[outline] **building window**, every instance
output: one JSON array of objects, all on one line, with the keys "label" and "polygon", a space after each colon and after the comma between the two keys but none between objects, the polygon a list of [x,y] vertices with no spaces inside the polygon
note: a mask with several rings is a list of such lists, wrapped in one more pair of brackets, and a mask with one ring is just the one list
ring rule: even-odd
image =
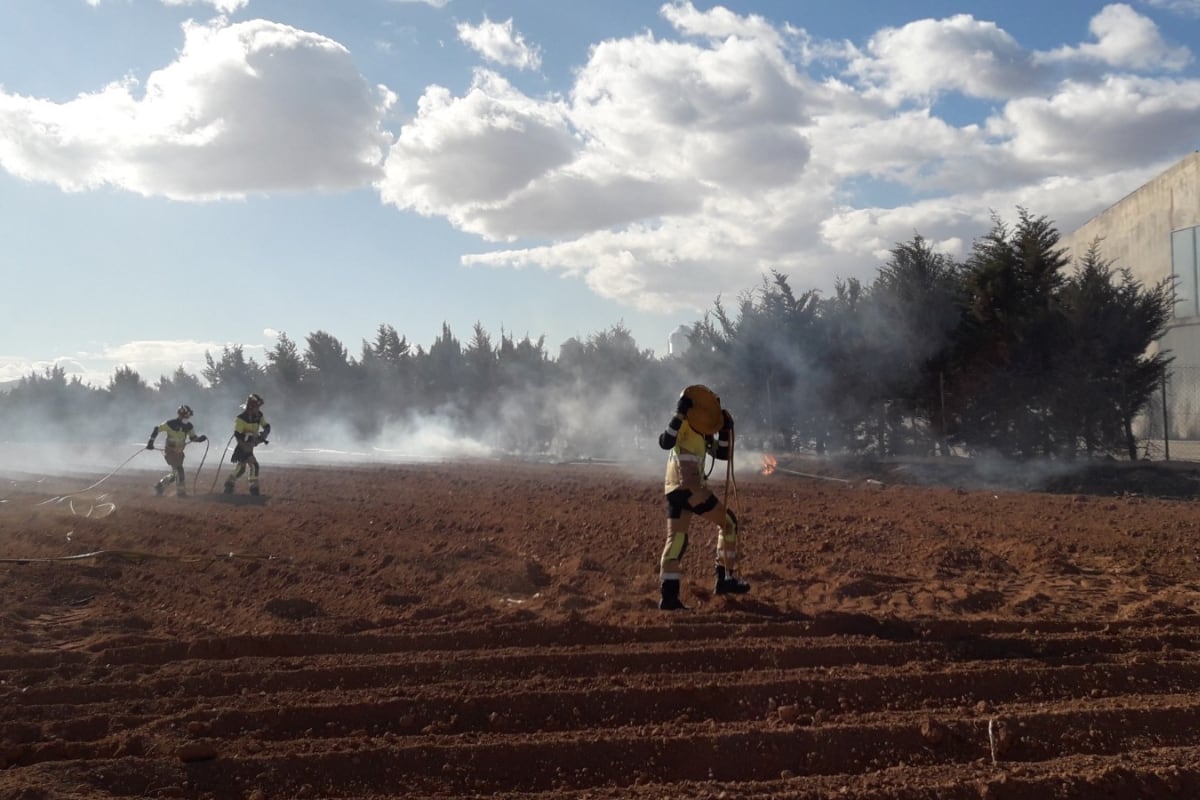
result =
[{"label": "building window", "polygon": [[1192,227],[1172,232],[1171,247],[1172,269],[1175,296],[1174,315],[1177,319],[1200,316],[1197,293],[1197,227]]}]

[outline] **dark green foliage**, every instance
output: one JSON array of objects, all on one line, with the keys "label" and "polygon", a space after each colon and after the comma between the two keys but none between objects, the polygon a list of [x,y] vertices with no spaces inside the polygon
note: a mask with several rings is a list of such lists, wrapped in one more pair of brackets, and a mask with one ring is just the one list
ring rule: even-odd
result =
[{"label": "dark green foliage", "polygon": [[201,374],[211,387],[220,391],[221,395],[229,400],[238,402],[253,391],[258,391],[258,385],[263,376],[263,371],[253,358],[246,359],[242,345],[223,348],[220,360],[215,360],[211,354],[205,353],[206,366]]},{"label": "dark green foliage", "polygon": [[1062,420],[1063,434],[1071,455],[1079,448],[1088,454],[1124,450],[1130,459],[1137,459],[1137,444],[1132,431],[1132,422],[1159,386],[1171,359],[1164,353],[1148,349],[1167,330],[1172,302],[1169,280],[1145,291],[1126,269],[1116,270],[1100,257],[1098,241],[1094,243],[1061,293],[1069,331],[1064,362],[1058,373],[1059,399],[1056,417]]},{"label": "dark green foliage", "polygon": [[872,297],[878,320],[873,345],[879,361],[887,411],[885,415],[887,441],[883,452],[927,452],[936,447],[945,449],[950,419],[945,412],[945,376],[950,363],[956,333],[963,327],[966,308],[966,291],[962,267],[944,254],[935,252],[918,234],[912,241],[895,247],[890,261],[882,267],[872,289]]},{"label": "dark green foliage", "polygon": [[1171,284],[1146,288],[1101,258],[1098,243],[1075,265],[1068,263],[1053,224],[1022,209],[1011,229],[997,219],[960,265],[919,236],[895,246],[870,285],[854,279],[838,280],[831,295],[793,290],[786,275],[773,271],[729,308],[721,299],[688,331],[688,352],[660,358],[640,348],[624,324],[560,345],[557,360],[547,354],[544,339],[516,338],[502,330],[497,344],[478,321],[465,348],[446,324],[428,350],[414,346],[391,325],[381,324],[356,361],[338,339],[323,330],[306,335],[304,353],[282,333],[259,366],[238,344],[208,355],[199,379],[180,368],[151,388],[129,366],[118,369],[105,389],[90,388],[57,367],[21,379],[0,397],[0,421],[10,433],[32,418],[79,419],[81,426],[137,437],[184,401],[196,408],[204,426],[232,416],[250,391],[266,393],[268,414],[280,436],[308,425],[335,437],[406,433],[435,416],[449,435],[465,436],[500,450],[550,452],[566,456],[622,457],[639,448],[651,452],[683,386],[709,384],[735,414],[740,441],[756,449],[889,454],[991,452],[1018,458],[1116,454],[1137,457],[1133,423],[1164,379],[1171,357],[1153,348],[1171,320]]},{"label": "dark green foliage", "polygon": [[1067,322],[1060,305],[1068,259],[1058,245],[1058,233],[1045,218],[1033,218],[1022,208],[1016,228],[1011,232],[998,220],[987,236],[976,242],[964,270],[968,306],[951,371],[950,389],[959,417],[958,438],[970,449],[1020,457],[1054,453],[1058,448],[1051,415],[1058,390],[1053,376],[1066,360]]}]

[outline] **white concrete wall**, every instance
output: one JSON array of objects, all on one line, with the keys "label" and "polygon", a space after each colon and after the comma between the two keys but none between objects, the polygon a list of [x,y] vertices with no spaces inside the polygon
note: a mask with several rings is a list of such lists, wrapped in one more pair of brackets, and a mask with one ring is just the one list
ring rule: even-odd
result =
[{"label": "white concrete wall", "polygon": [[[1061,239],[1061,244],[1078,263],[1098,237],[1100,257],[1117,268],[1130,268],[1134,278],[1148,288],[1171,276],[1171,235],[1173,231],[1200,225],[1200,152],[1193,153]],[[1200,387],[1191,376],[1200,374],[1200,316],[1175,320],[1159,344],[1175,358],[1171,368],[1173,385],[1168,394],[1170,424],[1173,436],[1200,437]]]},{"label": "white concrete wall", "polygon": [[1077,230],[1062,237],[1062,243],[1074,258],[1081,259],[1096,238],[1101,237],[1100,254],[1105,260],[1113,262],[1115,267],[1130,267],[1135,278],[1150,287],[1171,274],[1171,232],[1179,229],[1200,225],[1200,152],[1193,152],[1169,169],[1087,222]]}]

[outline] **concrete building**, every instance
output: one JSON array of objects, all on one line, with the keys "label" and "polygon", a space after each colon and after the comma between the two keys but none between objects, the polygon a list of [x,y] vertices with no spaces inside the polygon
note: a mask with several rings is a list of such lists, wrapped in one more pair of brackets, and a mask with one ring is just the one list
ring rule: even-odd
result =
[{"label": "concrete building", "polygon": [[1159,344],[1173,356],[1171,385],[1168,390],[1168,417],[1173,436],[1200,439],[1200,278],[1196,256],[1200,251],[1200,151],[1194,152],[1061,239],[1062,244],[1078,262],[1098,238],[1100,257],[1119,268],[1128,268],[1139,282],[1149,288],[1168,278],[1174,278],[1176,297],[1173,322]]}]

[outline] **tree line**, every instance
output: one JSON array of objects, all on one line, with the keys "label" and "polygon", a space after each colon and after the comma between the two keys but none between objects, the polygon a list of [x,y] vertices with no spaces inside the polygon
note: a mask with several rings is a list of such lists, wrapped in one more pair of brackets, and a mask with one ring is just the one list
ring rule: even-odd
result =
[{"label": "tree line", "polygon": [[[199,377],[180,368],[151,384],[129,367],[118,368],[105,388],[90,387],[56,367],[24,377],[0,397],[0,420],[7,439],[54,436],[137,440],[182,402],[194,406],[201,427],[229,424],[245,394],[259,391],[277,433],[369,441],[385,435],[403,439],[434,419],[446,431],[509,452],[620,457],[633,449],[652,449],[681,389],[692,382],[709,384],[735,414],[739,439],[770,450],[877,454],[990,453],[1016,458],[1116,455],[1138,458],[1134,423],[1168,373],[1170,354],[1153,349],[1172,318],[1173,288],[1169,280],[1147,287],[1102,257],[1099,241],[1072,263],[1052,222],[1020,208],[1015,225],[994,222],[961,262],[935,250],[921,235],[894,247],[871,283],[841,279],[827,296],[815,290],[796,293],[783,273],[773,272],[730,304],[721,299],[689,329],[687,352],[659,357],[639,347],[624,324],[562,344],[554,357],[544,342],[502,332],[497,342],[479,322],[465,344],[445,325],[430,347],[414,346],[391,324],[382,324],[356,355],[328,331],[309,333],[302,344],[282,333],[260,363],[235,345],[207,355]],[[54,421],[35,430],[22,424],[37,419]]]}]

